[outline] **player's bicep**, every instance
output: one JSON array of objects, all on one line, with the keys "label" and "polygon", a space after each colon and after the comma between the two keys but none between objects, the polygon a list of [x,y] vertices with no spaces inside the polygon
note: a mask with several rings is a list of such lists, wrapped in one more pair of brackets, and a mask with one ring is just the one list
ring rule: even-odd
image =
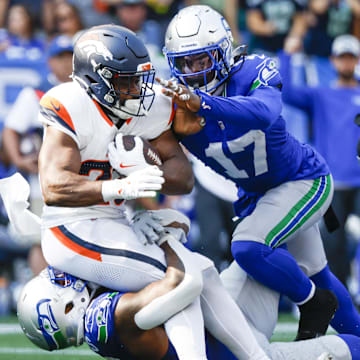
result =
[{"label": "player's bicep", "polygon": [[70,136],[52,126],[46,126],[44,139],[39,156],[39,169],[42,186],[46,186],[50,182],[60,178],[63,173],[69,171],[75,173],[79,173],[81,162],[80,152],[76,143]]}]

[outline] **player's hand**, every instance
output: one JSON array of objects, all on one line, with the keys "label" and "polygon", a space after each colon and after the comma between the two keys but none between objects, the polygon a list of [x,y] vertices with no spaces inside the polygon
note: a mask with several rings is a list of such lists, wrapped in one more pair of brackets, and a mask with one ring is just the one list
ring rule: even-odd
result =
[{"label": "player's hand", "polygon": [[116,170],[119,174],[127,176],[136,171],[144,168],[149,166],[146,162],[143,155],[143,143],[140,138],[136,136],[134,137],[135,145],[133,149],[129,150],[125,150],[123,141],[122,140],[123,134],[120,133],[116,135],[115,140],[108,145],[108,155],[111,166]]},{"label": "player's hand", "polygon": [[107,181],[103,181],[102,186],[102,195],[105,202],[116,199],[123,199],[128,200],[145,197],[156,197],[156,191],[161,190],[162,185],[165,181],[162,171],[156,166],[149,166],[143,169],[135,171],[125,178]]},{"label": "player's hand", "polygon": [[161,217],[151,211],[139,211],[135,213],[132,219],[132,227],[139,241],[144,245],[148,244],[152,244],[159,240],[159,234],[164,232],[164,228],[160,223],[162,219]]},{"label": "player's hand", "polygon": [[171,97],[178,106],[185,109],[189,110],[192,112],[199,112],[201,103],[201,98],[184,85],[168,80],[163,79],[156,77],[156,79],[163,87],[162,92],[167,96]]},{"label": "player's hand", "polygon": [[155,242],[160,246],[165,242],[171,239],[174,239],[182,243],[186,243],[187,242],[187,238],[183,229],[179,227],[175,228],[176,227],[165,227],[164,232],[160,234],[159,238]]}]

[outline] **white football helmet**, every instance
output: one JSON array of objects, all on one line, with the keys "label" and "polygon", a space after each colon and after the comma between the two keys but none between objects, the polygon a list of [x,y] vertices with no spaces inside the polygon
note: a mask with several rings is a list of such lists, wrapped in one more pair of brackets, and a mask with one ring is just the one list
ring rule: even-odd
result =
[{"label": "white football helmet", "polygon": [[17,304],[17,316],[22,329],[27,337],[36,345],[43,349],[51,351],[65,348],[71,346],[80,346],[84,341],[84,317],[90,298],[85,282],[81,280],[64,273],[59,272],[52,268],[48,267],[26,284],[22,291]]},{"label": "white football helmet", "polygon": [[184,8],[173,18],[168,27],[165,38],[165,46],[163,51],[168,60],[172,74],[182,83],[192,88],[198,88],[203,91],[211,93],[228,78],[233,63],[232,56],[232,47],[233,37],[229,25],[222,15],[208,6],[202,5],[195,5]]}]

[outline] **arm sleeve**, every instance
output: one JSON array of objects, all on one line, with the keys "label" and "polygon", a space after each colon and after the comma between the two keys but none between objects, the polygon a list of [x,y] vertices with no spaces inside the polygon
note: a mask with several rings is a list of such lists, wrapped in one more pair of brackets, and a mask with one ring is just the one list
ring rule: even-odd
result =
[{"label": "arm sleeve", "polygon": [[249,129],[267,129],[273,122],[277,120],[282,110],[281,95],[280,89],[272,86],[261,86],[251,92],[249,96],[235,96],[226,98],[219,96],[211,96],[203,92],[199,92],[201,99],[201,108],[198,114],[206,119],[207,122],[212,122],[220,120],[228,127],[240,127],[244,130]]},{"label": "arm sleeve", "polygon": [[305,86],[293,86],[291,78],[291,68],[290,64],[291,60],[291,56],[282,52],[280,56],[280,63],[281,65],[280,70],[282,75],[283,81],[282,97],[284,102],[288,104],[309,112],[311,111],[312,105],[313,93],[313,89],[309,87]]}]

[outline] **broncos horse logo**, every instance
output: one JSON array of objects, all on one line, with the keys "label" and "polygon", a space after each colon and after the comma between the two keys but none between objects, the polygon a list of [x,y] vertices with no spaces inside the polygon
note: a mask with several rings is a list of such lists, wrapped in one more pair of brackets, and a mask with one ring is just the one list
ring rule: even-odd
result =
[{"label": "broncos horse logo", "polygon": [[113,60],[113,55],[101,41],[93,40],[84,40],[78,45],[82,51],[86,52],[87,59],[89,59],[91,55],[95,54],[98,55],[102,56],[106,61],[111,60]]}]

